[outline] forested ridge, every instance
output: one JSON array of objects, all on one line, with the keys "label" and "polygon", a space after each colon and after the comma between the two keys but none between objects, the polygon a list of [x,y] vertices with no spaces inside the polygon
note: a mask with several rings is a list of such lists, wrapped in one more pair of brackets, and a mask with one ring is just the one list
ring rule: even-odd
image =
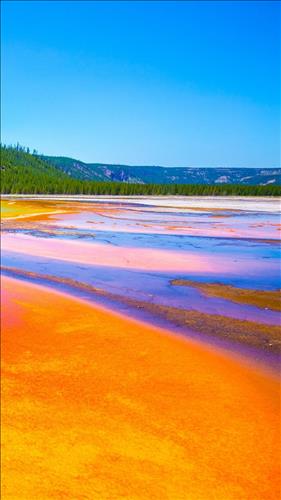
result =
[{"label": "forested ridge", "polygon": [[281,184],[281,168],[257,168],[241,167],[237,168],[225,167],[196,167],[188,166],[178,167],[172,166],[168,167],[147,165],[145,166],[120,164],[88,163],[75,159],[67,157],[47,156],[41,155],[41,159],[54,166],[67,175],[78,180],[124,182],[139,184],[207,184],[205,185],[222,184],[258,185],[277,184]]},{"label": "forested ridge", "polygon": [[281,185],[264,185],[216,184],[146,184],[106,181],[91,181],[75,179],[43,160],[35,151],[31,154],[28,148],[20,146],[9,146],[1,145],[1,194],[75,194],[98,195],[196,195],[200,196],[209,195],[230,195],[253,196],[281,196]]}]

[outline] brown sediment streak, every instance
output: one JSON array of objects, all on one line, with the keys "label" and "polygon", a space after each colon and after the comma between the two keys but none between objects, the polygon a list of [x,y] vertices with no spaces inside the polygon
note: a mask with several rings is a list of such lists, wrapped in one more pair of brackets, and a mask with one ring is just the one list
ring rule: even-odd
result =
[{"label": "brown sediment streak", "polygon": [[155,498],[205,500],[210,497],[231,500],[242,498],[277,500],[279,493],[279,386],[275,378],[190,342],[174,338],[166,332],[140,324],[61,294],[16,280],[3,278],[2,357],[2,490],[3,498],[83,498],[91,500],[126,498],[134,499]]},{"label": "brown sediment streak", "polygon": [[201,334],[203,341],[204,336],[210,336],[215,338],[219,338],[236,343],[241,345],[253,347],[259,350],[279,353],[281,348],[280,327],[278,326],[261,324],[256,322],[227,317],[222,315],[208,314],[193,310],[185,310],[173,307],[151,304],[147,304],[147,310],[155,311],[159,315],[178,325],[186,327]]},{"label": "brown sediment streak", "polygon": [[13,273],[16,277],[26,277],[43,280],[52,283],[64,284],[79,290],[92,293],[151,313],[156,317],[163,318],[175,325],[183,327],[191,331],[200,333],[202,342],[209,337],[217,338],[232,342],[242,346],[248,346],[264,352],[279,353],[281,348],[281,339],[279,326],[261,324],[256,322],[227,317],[222,315],[218,315],[203,313],[199,311],[177,308],[134,299],[121,295],[112,293],[98,287],[76,280],[54,276],[19,270],[8,266],[2,266],[3,270]]},{"label": "brown sediment streak", "polygon": [[281,245],[281,241],[278,237],[275,239],[266,238],[246,237],[239,238],[241,237],[235,239],[238,240],[243,240],[248,241],[252,243],[257,243],[273,245],[279,246]]},{"label": "brown sediment streak", "polygon": [[170,282],[173,285],[180,286],[195,287],[205,294],[209,296],[225,298],[238,303],[247,304],[262,308],[267,308],[272,310],[281,311],[281,302],[280,289],[272,291],[248,289],[236,287],[219,283],[202,283],[191,280],[181,279],[175,279]]}]

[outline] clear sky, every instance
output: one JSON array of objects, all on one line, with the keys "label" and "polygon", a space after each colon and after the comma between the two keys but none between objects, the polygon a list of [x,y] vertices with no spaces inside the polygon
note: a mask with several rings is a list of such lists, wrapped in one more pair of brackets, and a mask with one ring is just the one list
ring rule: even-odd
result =
[{"label": "clear sky", "polygon": [[120,1],[5,1],[2,6],[2,141],[8,143],[19,142],[43,153],[70,156],[84,161],[175,166],[276,166],[280,164],[280,90],[280,3],[273,1]]}]

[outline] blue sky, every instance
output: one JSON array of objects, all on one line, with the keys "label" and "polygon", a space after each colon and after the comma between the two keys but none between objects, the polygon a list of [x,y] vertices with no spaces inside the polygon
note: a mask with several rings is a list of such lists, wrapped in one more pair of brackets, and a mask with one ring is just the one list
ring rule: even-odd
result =
[{"label": "blue sky", "polygon": [[5,0],[2,5],[2,141],[8,143],[19,142],[46,154],[71,156],[85,161],[176,166],[277,166],[280,162],[279,129],[280,87],[280,6],[278,2],[264,1],[170,1],[9,1]]}]

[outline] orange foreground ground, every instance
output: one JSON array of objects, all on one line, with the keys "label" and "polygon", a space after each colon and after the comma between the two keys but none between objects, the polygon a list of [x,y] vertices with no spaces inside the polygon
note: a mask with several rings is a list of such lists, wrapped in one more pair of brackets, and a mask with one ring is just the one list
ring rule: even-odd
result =
[{"label": "orange foreground ground", "polygon": [[272,377],[190,342],[47,289],[3,277],[4,307],[2,336],[3,380],[2,431],[3,499],[115,499],[230,500],[279,499],[278,487],[279,397],[277,381]]}]

